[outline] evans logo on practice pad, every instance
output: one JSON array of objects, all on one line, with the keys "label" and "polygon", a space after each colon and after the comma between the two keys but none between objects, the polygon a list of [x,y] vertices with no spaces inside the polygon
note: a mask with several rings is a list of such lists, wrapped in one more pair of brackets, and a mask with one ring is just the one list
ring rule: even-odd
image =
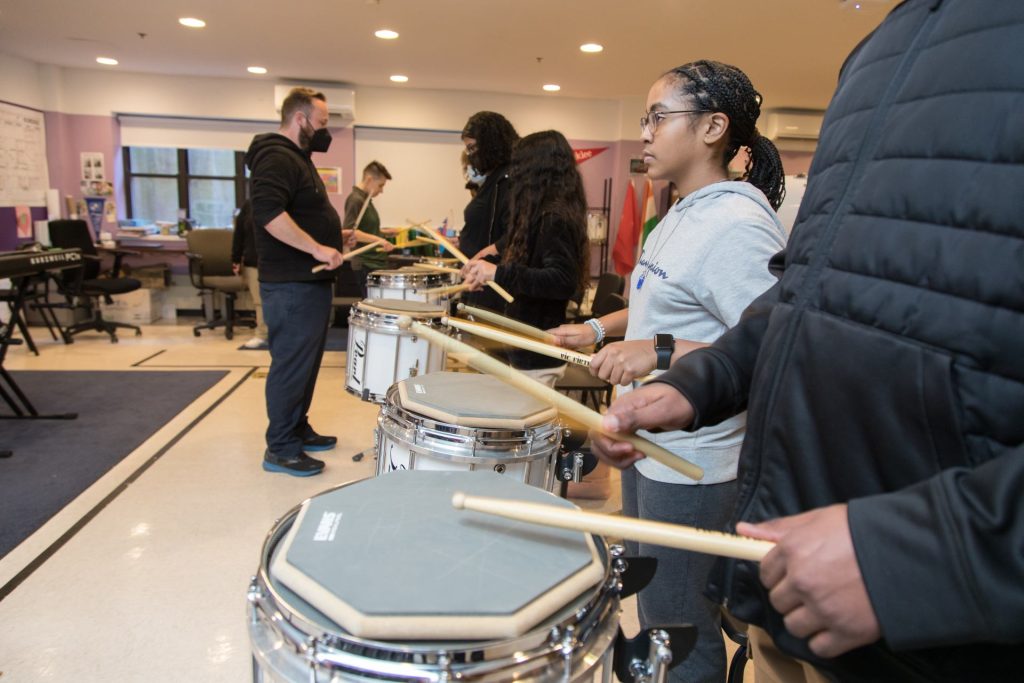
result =
[{"label": "evans logo on practice pad", "polygon": [[324,512],[319,523],[313,538],[314,541],[334,541],[342,516],[342,512]]},{"label": "evans logo on practice pad", "polygon": [[413,387],[416,392],[420,394],[424,394],[427,393],[426,390],[422,384],[413,383]]}]

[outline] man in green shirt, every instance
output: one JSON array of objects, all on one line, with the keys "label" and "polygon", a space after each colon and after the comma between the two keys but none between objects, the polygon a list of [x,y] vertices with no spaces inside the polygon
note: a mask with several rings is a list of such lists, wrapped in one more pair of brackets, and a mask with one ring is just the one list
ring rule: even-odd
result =
[{"label": "man in green shirt", "polygon": [[355,185],[346,200],[343,223],[343,229],[355,229],[356,240],[361,243],[381,242],[381,249],[365,252],[357,258],[361,267],[355,271],[358,275],[363,296],[366,297],[366,281],[369,272],[386,268],[387,262],[387,252],[394,250],[394,245],[386,240],[382,235],[379,215],[371,199],[381,194],[385,185],[392,177],[385,167],[379,161],[371,161],[363,170],[361,182]]}]

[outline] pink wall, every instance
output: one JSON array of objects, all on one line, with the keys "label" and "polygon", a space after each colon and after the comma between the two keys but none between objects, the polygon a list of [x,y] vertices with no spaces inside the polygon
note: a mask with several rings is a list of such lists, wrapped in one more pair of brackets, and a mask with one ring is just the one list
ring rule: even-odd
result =
[{"label": "pink wall", "polygon": [[314,155],[313,160],[318,167],[341,167],[343,183],[339,194],[330,196],[331,203],[342,217],[344,213],[344,202],[351,190],[352,185],[358,180],[355,169],[354,130],[350,127],[344,128],[331,128],[332,142],[328,152]]}]

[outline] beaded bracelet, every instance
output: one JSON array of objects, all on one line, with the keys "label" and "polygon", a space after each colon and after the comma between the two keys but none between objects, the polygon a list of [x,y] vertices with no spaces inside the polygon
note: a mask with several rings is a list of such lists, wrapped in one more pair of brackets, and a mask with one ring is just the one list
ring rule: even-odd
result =
[{"label": "beaded bracelet", "polygon": [[606,334],[605,328],[598,318],[592,318],[585,321],[585,324],[589,325],[593,330],[595,334],[595,343],[600,343],[604,338]]}]

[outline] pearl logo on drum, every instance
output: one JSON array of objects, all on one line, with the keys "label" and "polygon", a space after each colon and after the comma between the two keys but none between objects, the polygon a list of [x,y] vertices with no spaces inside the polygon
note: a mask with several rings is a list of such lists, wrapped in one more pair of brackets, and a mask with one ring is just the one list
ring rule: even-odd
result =
[{"label": "pearl logo on drum", "polygon": [[339,512],[324,512],[322,515],[314,535],[313,540],[318,542],[331,541],[335,539],[343,513]]}]

